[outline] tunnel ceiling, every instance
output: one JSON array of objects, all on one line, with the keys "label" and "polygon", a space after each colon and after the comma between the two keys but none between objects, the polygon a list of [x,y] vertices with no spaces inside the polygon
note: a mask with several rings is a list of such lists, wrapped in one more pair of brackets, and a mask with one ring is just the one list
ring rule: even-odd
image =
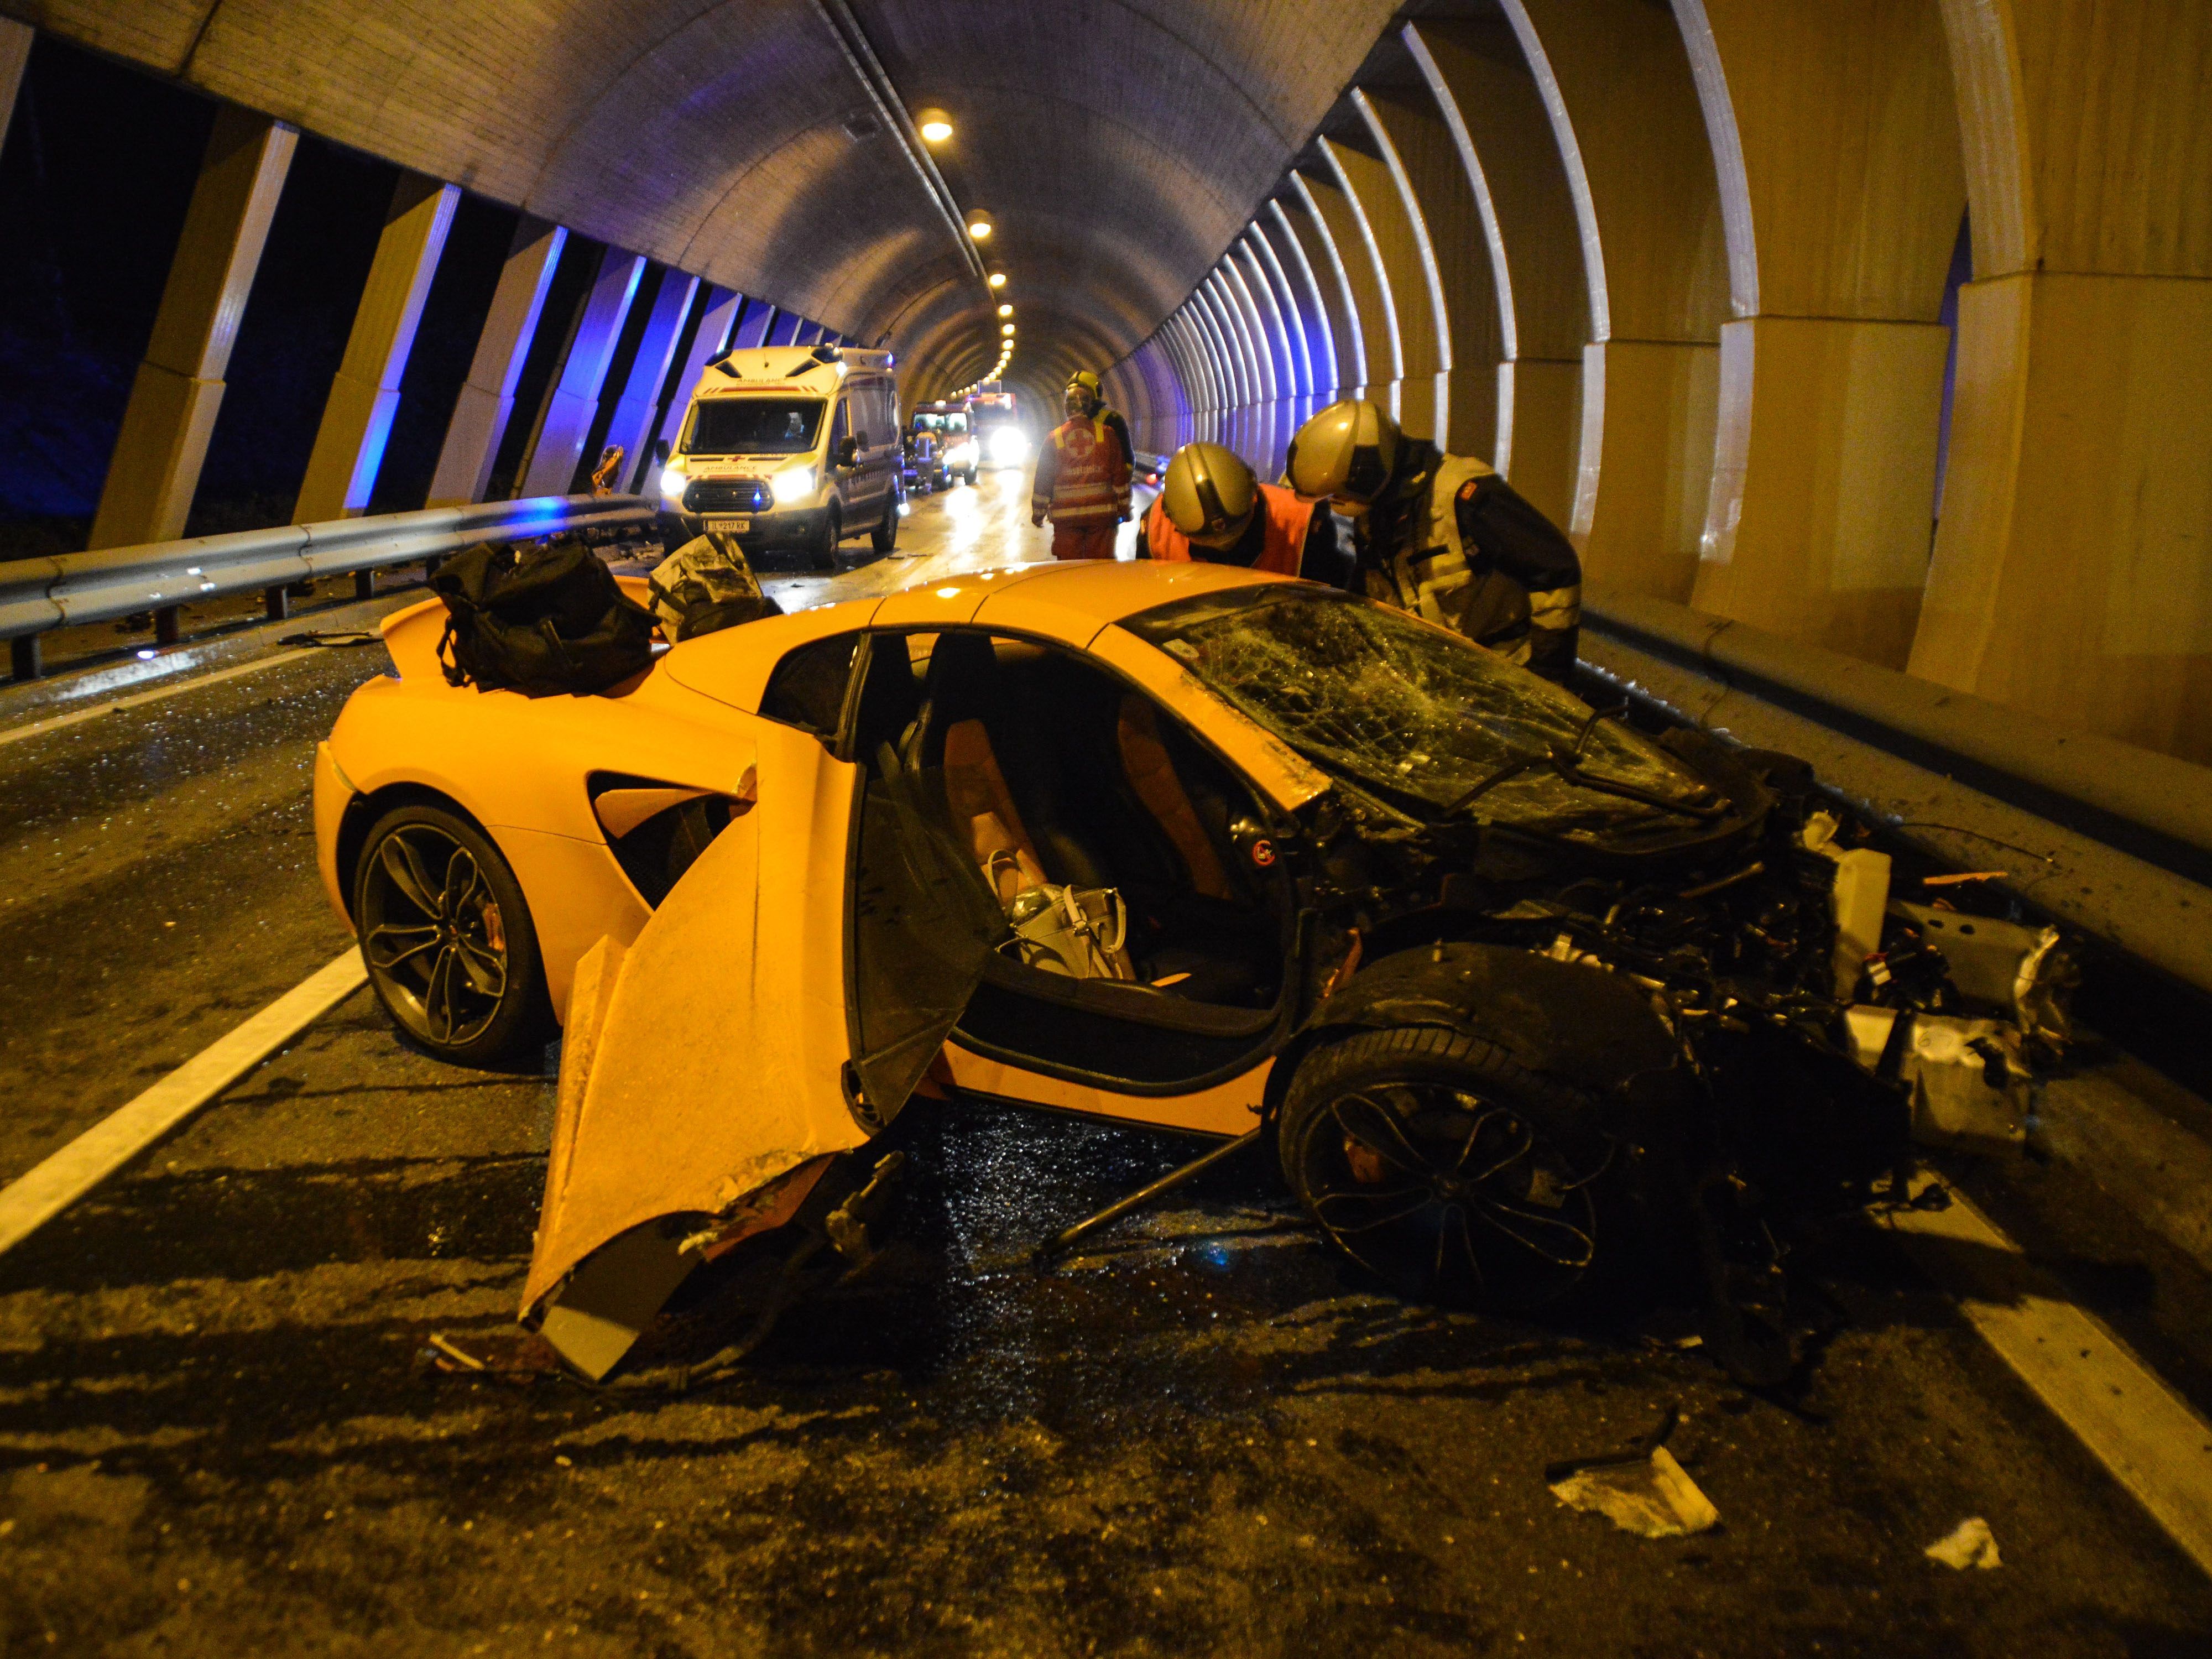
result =
[{"label": "tunnel ceiling", "polygon": [[[997,354],[998,323],[965,249],[847,55],[830,10],[809,0],[0,0],[0,11],[322,135],[798,311],[855,338],[889,341],[936,386],[956,386],[988,368]],[[850,11],[908,109],[941,106],[957,126],[934,159],[961,210],[988,209],[998,227],[982,252],[1007,271],[1019,330],[1017,379],[1048,386],[1079,363],[1102,368],[1138,343],[1201,279],[1350,78],[1394,9],[1377,0],[854,0]]]}]

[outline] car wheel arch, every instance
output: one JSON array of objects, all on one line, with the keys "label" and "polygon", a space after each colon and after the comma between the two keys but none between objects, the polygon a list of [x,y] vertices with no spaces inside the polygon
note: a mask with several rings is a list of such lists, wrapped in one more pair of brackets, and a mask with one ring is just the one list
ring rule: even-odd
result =
[{"label": "car wheel arch", "polygon": [[1479,943],[1445,943],[1395,952],[1362,968],[1318,1007],[1279,1059],[1269,1077],[1266,1109],[1274,1111],[1304,1056],[1323,1042],[1364,1030],[1408,1026],[1437,1027],[1493,1043],[1521,1066],[1606,1096],[1622,1097],[1638,1078],[1674,1070],[1680,1064],[1680,1047],[1640,988],[1604,968],[1561,963],[1518,947]]}]

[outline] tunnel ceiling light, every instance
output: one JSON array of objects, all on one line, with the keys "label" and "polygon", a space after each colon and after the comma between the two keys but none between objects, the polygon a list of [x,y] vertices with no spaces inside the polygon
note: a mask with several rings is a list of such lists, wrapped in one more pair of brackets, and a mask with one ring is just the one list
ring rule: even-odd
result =
[{"label": "tunnel ceiling light", "polygon": [[966,216],[966,228],[972,240],[981,241],[988,238],[994,228],[994,222],[992,214],[980,208],[969,210]]},{"label": "tunnel ceiling light", "polygon": [[988,279],[989,286],[994,289],[1002,289],[1006,284],[1008,278],[1005,270],[994,270],[989,272]]},{"label": "tunnel ceiling light", "polygon": [[1014,309],[1011,303],[1001,303],[998,307],[998,315],[1002,318],[1009,318],[1012,316]]},{"label": "tunnel ceiling light", "polygon": [[1016,326],[1012,321],[1001,325],[1002,335],[1012,336],[1016,330]]},{"label": "tunnel ceiling light", "polygon": [[925,141],[933,145],[942,143],[953,135],[954,126],[948,113],[941,108],[928,106],[915,112],[915,119],[917,131]]}]

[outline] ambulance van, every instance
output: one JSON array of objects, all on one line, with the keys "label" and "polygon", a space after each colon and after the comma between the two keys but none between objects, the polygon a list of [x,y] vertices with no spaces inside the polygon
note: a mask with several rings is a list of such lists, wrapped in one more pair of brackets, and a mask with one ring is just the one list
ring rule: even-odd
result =
[{"label": "ambulance van", "polygon": [[891,353],[828,345],[731,350],[709,362],[692,397],[672,450],[660,456],[659,491],[668,510],[681,516],[688,530],[733,532],[749,552],[772,548],[799,548],[817,568],[830,568],[840,542],[866,531],[878,553],[894,549],[900,519],[902,433]]}]

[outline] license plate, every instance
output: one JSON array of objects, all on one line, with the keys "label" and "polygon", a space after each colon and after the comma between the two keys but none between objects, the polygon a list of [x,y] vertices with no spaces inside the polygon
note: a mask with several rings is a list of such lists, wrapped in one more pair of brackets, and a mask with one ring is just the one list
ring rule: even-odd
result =
[{"label": "license plate", "polygon": [[713,532],[741,534],[749,533],[752,527],[752,519],[749,516],[711,516],[705,519],[706,530]]}]

